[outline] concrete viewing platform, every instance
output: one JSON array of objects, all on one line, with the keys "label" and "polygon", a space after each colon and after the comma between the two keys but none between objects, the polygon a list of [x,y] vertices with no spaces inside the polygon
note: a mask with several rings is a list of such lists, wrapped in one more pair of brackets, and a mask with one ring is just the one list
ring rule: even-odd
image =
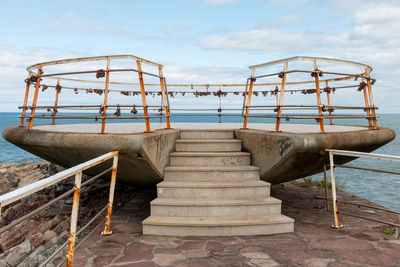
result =
[{"label": "concrete viewing platform", "polygon": [[[46,125],[37,125],[32,128],[36,130],[69,133],[99,133],[101,129],[101,124],[95,123],[86,123],[84,124],[68,124]],[[229,130],[240,129],[243,127],[243,123],[215,123],[193,122],[176,122],[171,125],[173,129],[220,130]],[[143,133],[146,129],[144,123],[108,123],[106,126],[105,132],[111,134]],[[286,133],[320,133],[320,126],[317,124],[282,124],[280,127],[280,131]],[[352,132],[369,129],[365,126],[334,125],[325,125],[325,132],[329,133],[340,132]],[[251,129],[269,131],[275,131],[275,123],[249,123],[247,128]],[[151,125],[152,131],[165,129],[165,123],[152,122]]]},{"label": "concrete viewing platform", "polygon": [[[346,266],[398,266],[400,262],[400,240],[380,232],[382,224],[350,217],[341,216],[341,222],[345,228],[338,230],[331,228],[332,220],[332,214],[325,209],[323,200],[314,200],[313,196],[324,195],[323,190],[318,188],[308,189],[285,184],[273,186],[271,192],[273,196],[278,197],[283,201],[282,210],[283,214],[295,219],[295,232],[289,233],[270,235],[231,237],[182,237],[148,236],[142,235],[142,220],[150,214],[150,200],[155,197],[155,191],[143,192],[123,208],[113,215],[111,228],[114,233],[110,236],[100,236],[101,226],[75,253],[74,266],[178,266],[325,266],[333,267]],[[342,206],[341,210],[356,214],[367,214],[374,218],[397,222],[398,216],[379,211],[370,211],[350,206]],[[339,191],[339,197],[365,204],[376,205],[367,200]]]},{"label": "concrete viewing platform", "polygon": [[[56,164],[68,168],[111,151],[120,151],[120,158],[118,170],[118,180],[134,184],[155,185],[163,180],[165,167],[169,164],[170,156],[180,141],[180,132],[195,131],[211,132],[228,131],[233,132],[233,137],[242,148],[242,152],[251,153],[251,164],[259,168],[261,180],[274,184],[289,181],[321,172],[323,164],[329,163],[324,151],[330,148],[370,152],[395,139],[395,132],[391,129],[381,127],[375,130],[362,126],[326,125],[325,132],[321,134],[319,124],[282,124],[279,132],[275,132],[275,123],[248,123],[248,129],[241,129],[242,123],[172,123],[172,129],[165,129],[165,124],[151,122],[152,133],[145,133],[145,123],[107,123],[105,134],[100,134],[101,123],[45,125],[38,125],[29,130],[25,127],[10,127],[3,132],[3,137],[10,142],[31,153]],[[342,164],[350,159],[338,157],[337,161]],[[98,173],[101,169],[93,168],[93,175]]]}]

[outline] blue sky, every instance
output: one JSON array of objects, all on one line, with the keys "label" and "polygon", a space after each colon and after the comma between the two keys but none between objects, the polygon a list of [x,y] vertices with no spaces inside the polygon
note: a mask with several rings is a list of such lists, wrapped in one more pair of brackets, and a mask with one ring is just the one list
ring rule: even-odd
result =
[{"label": "blue sky", "polygon": [[398,112],[400,97],[399,89],[400,35],[400,5],[398,1],[365,1],[351,0],[347,1],[303,0],[296,1],[282,0],[269,1],[265,0],[226,0],[126,1],[122,0],[106,1],[13,1],[1,0],[2,12],[0,33],[0,91],[4,97],[0,100],[0,111],[15,111],[22,102],[26,66],[39,62],[63,58],[115,54],[133,54],[165,65],[165,73],[168,82],[193,83],[244,82],[249,73],[247,66],[291,56],[302,55],[333,57],[363,62],[374,67],[374,75],[378,80],[375,89],[375,101],[384,113]]}]

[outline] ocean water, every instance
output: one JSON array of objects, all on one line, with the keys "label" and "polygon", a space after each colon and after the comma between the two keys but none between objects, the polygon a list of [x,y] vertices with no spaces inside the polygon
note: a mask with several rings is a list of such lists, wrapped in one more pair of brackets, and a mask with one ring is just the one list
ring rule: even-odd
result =
[{"label": "ocean water", "polygon": [[[345,191],[368,199],[396,211],[400,211],[400,176],[396,175],[373,172],[336,168],[336,181],[338,186]],[[375,151],[375,153],[394,155],[400,155],[400,114],[382,114],[378,120],[378,125],[382,127],[386,127],[394,129],[397,135],[393,141]],[[0,163],[9,161],[16,162],[41,161],[41,159],[7,142],[1,136],[0,141]],[[390,170],[400,172],[400,163],[395,163],[384,161],[358,159],[347,164],[363,167],[361,166],[372,168]],[[0,113],[0,132],[2,132],[5,128],[18,125],[19,121],[18,117],[19,113]],[[170,121],[181,121],[218,122],[218,117],[206,117],[180,116],[178,117],[172,117]],[[366,121],[362,120],[344,120],[346,121],[335,120],[335,124],[340,124],[367,125]],[[242,117],[223,117],[222,122],[242,122]],[[271,119],[252,118],[248,121],[259,122],[273,122]],[[312,179],[323,179],[323,174],[315,174]],[[43,120],[36,120],[35,123],[49,124],[49,121]],[[63,120],[62,123],[76,123],[76,120]],[[297,122],[292,120],[289,123]],[[308,123],[303,120],[302,123]],[[83,120],[79,122],[87,122]]]}]

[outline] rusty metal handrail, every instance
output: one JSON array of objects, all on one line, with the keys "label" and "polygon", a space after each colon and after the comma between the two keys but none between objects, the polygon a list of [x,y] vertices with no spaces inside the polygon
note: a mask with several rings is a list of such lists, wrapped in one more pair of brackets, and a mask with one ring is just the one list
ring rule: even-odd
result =
[{"label": "rusty metal handrail", "polygon": [[[244,117],[243,128],[246,129],[251,105],[251,100],[253,93],[253,89],[258,79],[263,79],[275,76],[281,77],[280,89],[278,88],[279,84],[277,84],[274,93],[276,96],[276,117],[276,123],[275,130],[279,133],[283,107],[284,96],[285,92],[292,91],[285,88],[289,83],[286,80],[288,75],[294,73],[304,73],[311,74],[311,81],[302,80],[294,82],[300,84],[311,83],[315,83],[315,89],[305,89],[303,94],[316,94],[317,98],[316,108],[318,112],[318,116],[317,121],[320,125],[321,132],[325,133],[324,119],[329,119],[332,126],[335,116],[331,115],[335,108],[331,104],[330,93],[336,89],[329,87],[329,82],[343,81],[352,79],[356,80],[361,79],[360,85],[341,86],[344,88],[358,87],[357,91],[363,91],[365,104],[364,110],[367,114],[364,118],[368,119],[369,128],[378,129],[374,102],[372,92],[372,86],[376,80],[370,77],[372,67],[361,63],[351,61],[336,59],[316,57],[304,57],[298,56],[256,65],[250,66],[251,74],[247,81],[248,81],[244,95],[243,109],[242,113]],[[345,73],[338,71],[325,71],[318,69],[318,62],[328,62],[356,66],[362,68],[361,73]],[[305,70],[301,70],[297,69],[293,70],[288,69],[289,62],[294,61],[313,61],[313,69]],[[256,70],[277,65],[283,63],[283,68],[281,72],[276,72],[258,75],[254,75]],[[321,80],[320,79],[324,74],[337,76],[337,78]],[[326,92],[327,98],[327,105],[322,104],[321,94]],[[324,87],[321,88],[321,82],[325,82]],[[329,112],[329,116],[324,115],[324,112]],[[339,109],[345,109],[342,105]],[[328,110],[324,109],[329,106]]]},{"label": "rusty metal handrail", "polygon": [[[80,58],[76,58],[45,62],[32,65],[27,68],[28,74],[26,81],[26,86],[24,104],[21,106],[22,110],[20,126],[24,126],[24,120],[28,117],[28,130],[32,129],[36,111],[38,107],[37,103],[38,99],[39,89],[42,86],[42,91],[49,87],[56,88],[55,106],[53,109],[52,124],[55,124],[57,110],[61,108],[58,105],[59,94],[62,88],[61,81],[70,81],[93,82],[89,80],[63,78],[66,76],[84,74],[96,74],[96,78],[101,78],[105,77],[104,85],[104,89],[94,89],[96,92],[100,90],[102,95],[104,92],[104,99],[103,103],[100,107],[101,133],[105,133],[105,125],[107,117],[108,99],[109,92],[114,91],[109,88],[114,83],[110,82],[110,73],[115,72],[136,72],[138,76],[140,91],[144,116],[146,127],[146,132],[151,132],[149,115],[146,97],[145,85],[143,79],[144,75],[158,78],[160,81],[160,93],[162,101],[161,107],[164,111],[164,117],[167,128],[171,128],[169,118],[169,103],[167,91],[166,80],[163,74],[162,65],[142,58],[131,55],[111,55],[109,56],[90,57]],[[106,65],[105,69],[61,72],[45,74],[42,69],[49,66],[83,62],[88,62],[91,61],[106,61]],[[133,60],[136,64],[136,68],[110,68],[111,60],[116,59],[126,59]],[[143,71],[142,67],[142,63],[154,66],[158,68],[158,72],[154,73]],[[42,78],[51,78],[57,80],[57,85],[51,85],[41,84]],[[35,86],[32,104],[28,105],[28,98],[31,84]],[[27,107],[31,110],[30,116],[26,116]],[[75,92],[78,92],[78,88],[74,88]],[[92,89],[87,88],[87,92]],[[136,117],[131,117],[131,119],[136,119]]]},{"label": "rusty metal handrail", "polygon": [[[336,188],[336,181],[334,168],[338,167],[378,172],[400,175],[400,172],[388,171],[389,170],[376,169],[354,166],[347,166],[336,164],[334,162],[334,155],[341,156],[372,159],[389,161],[394,162],[400,162],[400,156],[361,152],[344,150],[328,149],[327,151],[329,154],[329,159],[330,163],[323,165],[324,173],[325,193],[325,197],[316,197],[320,199],[325,199],[326,203],[326,209],[333,212],[334,218],[334,225],[331,227],[338,229],[343,227],[343,225],[340,225],[339,220],[338,214],[355,217],[378,222],[390,225],[396,227],[400,228],[400,224],[390,222],[364,216],[342,212],[338,210],[338,203],[342,202],[346,204],[366,207],[370,208],[384,211],[400,215],[400,212],[391,211],[384,208],[375,207],[370,205],[364,205],[356,202],[339,200],[337,199]],[[328,189],[326,169],[327,166],[329,166],[331,175],[332,190],[332,198],[328,198]],[[332,200],[333,210],[329,210],[329,200]]]},{"label": "rusty metal handrail", "polygon": [[[112,172],[110,184],[109,200],[107,204],[95,217],[98,218],[99,215],[107,209],[107,213],[104,230],[101,235],[111,235],[110,226],[115,187],[116,177],[118,164],[119,152],[117,151],[113,151],[100,156],[80,164],[49,177],[35,182],[0,196],[0,217],[1,213],[2,207],[6,206],[60,182],[74,175],[75,175],[75,179],[74,188],[64,193],[60,196],[52,200],[38,208],[19,218],[0,229],[0,233],[6,231],[36,214],[58,201],[67,197],[74,192],[71,216],[69,240],[57,250],[53,257],[56,255],[68,244],[67,262],[67,266],[72,266],[74,253],[76,236],[80,234],[85,229],[94,221],[94,218],[77,232],[77,226],[79,202],[80,195],[82,187],[102,176],[108,172]],[[113,158],[112,167],[105,170],[83,183],[81,183],[83,171],[102,163]],[[50,257],[46,262],[51,261]]]},{"label": "rusty metal handrail", "polygon": [[303,61],[310,61],[317,62],[315,61],[326,62],[341,63],[367,68],[371,71],[372,71],[372,67],[366,64],[361,63],[352,61],[338,59],[330,58],[319,57],[301,56],[294,56],[296,57],[291,57],[274,61],[269,62],[255,65],[249,66],[249,69],[257,69],[266,67],[283,63],[287,63],[289,62],[302,60]]}]

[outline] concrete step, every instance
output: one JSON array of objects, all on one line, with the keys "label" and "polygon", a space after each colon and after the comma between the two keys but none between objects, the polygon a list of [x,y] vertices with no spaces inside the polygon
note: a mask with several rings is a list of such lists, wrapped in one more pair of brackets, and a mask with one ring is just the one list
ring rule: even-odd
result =
[{"label": "concrete step", "polygon": [[262,181],[232,182],[171,182],[163,181],[157,185],[157,194],[159,198],[176,198],[199,199],[255,199],[270,196],[270,184]]},{"label": "concrete step", "polygon": [[181,182],[190,181],[209,182],[213,181],[218,182],[230,182],[251,181],[255,181],[260,179],[258,167],[248,165],[248,166],[239,165],[237,166],[169,166],[164,169],[164,181],[183,181]]},{"label": "concrete step", "polygon": [[234,135],[233,130],[181,130],[180,133],[180,138],[183,139],[233,139]]},{"label": "concrete step", "polygon": [[176,141],[175,147],[176,151],[185,152],[199,151],[200,152],[237,152],[241,151],[241,140],[233,139],[182,139]]},{"label": "concrete step", "polygon": [[182,217],[186,216],[193,217],[199,216],[208,217],[227,217],[231,216],[235,217],[252,216],[264,216],[270,214],[281,214],[281,201],[271,197],[263,197],[265,198],[253,199],[193,199],[171,198],[157,198],[151,202],[151,212],[152,216],[165,216],[170,217],[175,216]]},{"label": "concrete step", "polygon": [[250,153],[244,152],[209,152],[211,153],[203,152],[174,152],[170,154],[170,165],[173,166],[220,166],[243,165],[250,165]]},{"label": "concrete step", "polygon": [[274,215],[262,216],[228,217],[177,217],[151,216],[143,221],[143,234],[148,235],[186,236],[232,236],[255,235],[278,234],[278,233],[293,232],[294,230],[294,220],[283,215],[273,214]]}]

